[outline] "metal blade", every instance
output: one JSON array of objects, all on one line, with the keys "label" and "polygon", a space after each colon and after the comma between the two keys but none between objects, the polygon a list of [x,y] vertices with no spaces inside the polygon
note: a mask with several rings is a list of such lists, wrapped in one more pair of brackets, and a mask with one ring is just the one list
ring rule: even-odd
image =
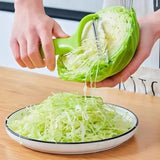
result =
[{"label": "metal blade", "polygon": [[[92,21],[93,30],[95,39],[95,41],[97,49],[98,54],[101,58],[101,54],[103,54],[103,52],[101,48],[100,42],[97,29],[96,24],[97,20],[93,20],[95,21]],[[106,61],[108,64],[108,55],[106,55]]]},{"label": "metal blade", "polygon": [[95,40],[97,48],[98,54],[101,52],[100,43],[99,45],[100,42],[99,41],[98,32],[97,32],[95,20],[93,21],[92,22],[93,28]]}]

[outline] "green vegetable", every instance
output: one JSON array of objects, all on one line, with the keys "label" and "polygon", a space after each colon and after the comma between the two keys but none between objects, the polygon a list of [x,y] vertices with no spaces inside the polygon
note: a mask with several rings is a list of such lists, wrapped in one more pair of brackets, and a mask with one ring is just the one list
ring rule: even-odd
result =
[{"label": "green vegetable", "polygon": [[135,52],[138,45],[139,39],[139,27],[137,22],[136,15],[133,9],[127,10],[126,8],[119,6],[115,6],[113,7],[109,7],[102,10],[98,12],[99,18],[97,23],[97,27],[99,38],[100,52],[97,52],[97,49],[93,32],[92,22],[88,22],[85,27],[82,36],[82,45],[78,48],[73,51],[68,53],[64,55],[60,55],[57,61],[58,71],[59,77],[64,80],[72,81],[87,82],[98,82],[119,72],[129,63],[133,56]]},{"label": "green vegetable", "polygon": [[20,135],[30,138],[40,140],[46,141],[63,142],[82,142],[99,140],[117,136],[127,131],[131,128],[132,124],[130,120],[125,120],[121,115],[116,112],[114,108],[110,105],[106,105],[100,97],[96,97],[88,96],[87,97],[79,95],[76,93],[59,93],[55,94],[42,102],[41,104],[32,106],[27,109],[27,114],[23,115],[22,119],[17,119],[10,121],[8,125],[12,130]]}]

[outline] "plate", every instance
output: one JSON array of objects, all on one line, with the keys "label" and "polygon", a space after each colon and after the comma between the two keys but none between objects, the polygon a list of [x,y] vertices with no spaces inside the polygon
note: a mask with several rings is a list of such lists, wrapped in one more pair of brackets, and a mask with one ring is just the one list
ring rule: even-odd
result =
[{"label": "plate", "polygon": [[10,129],[8,125],[9,121],[16,119],[20,119],[26,112],[28,107],[23,108],[14,112],[10,115],[7,118],[5,124],[8,135],[14,140],[24,146],[31,149],[42,152],[60,154],[83,154],[92,153],[96,152],[103,151],[113,148],[121,144],[129,139],[135,134],[138,124],[138,119],[136,115],[131,111],[123,107],[115,105],[112,105],[119,114],[120,114],[128,120],[131,120],[133,123],[132,127],[126,132],[118,136],[111,138],[101,140],[85,142],[78,142],[74,143],[74,142],[69,143],[55,142],[44,141],[28,138],[20,135],[16,133],[11,129]]}]

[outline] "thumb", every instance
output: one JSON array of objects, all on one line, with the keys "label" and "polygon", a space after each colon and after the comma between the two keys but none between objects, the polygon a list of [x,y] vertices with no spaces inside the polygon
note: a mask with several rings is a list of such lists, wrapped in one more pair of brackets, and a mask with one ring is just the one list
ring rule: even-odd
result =
[{"label": "thumb", "polygon": [[56,21],[54,24],[54,25],[52,33],[54,37],[55,36],[57,38],[66,38],[70,36],[64,32],[61,27]]}]

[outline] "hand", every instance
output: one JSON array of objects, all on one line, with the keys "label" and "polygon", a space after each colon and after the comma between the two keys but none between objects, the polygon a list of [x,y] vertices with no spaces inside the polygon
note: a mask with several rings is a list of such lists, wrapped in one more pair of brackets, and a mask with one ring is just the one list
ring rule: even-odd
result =
[{"label": "hand", "polygon": [[[18,64],[22,67],[27,67],[31,69],[35,68],[39,68],[47,66],[48,70],[54,70],[55,66],[55,61],[54,46],[52,40],[52,36],[59,37],[69,37],[62,30],[60,26],[56,23],[56,21],[46,15],[44,9],[43,5],[42,0],[33,0],[35,1],[29,0],[19,0],[15,1],[15,14],[13,27],[12,31],[10,44],[14,57]],[[44,52],[45,59],[42,59],[42,58],[39,51],[40,44],[41,44]]]},{"label": "hand", "polygon": [[[160,36],[160,27],[159,29],[160,23],[159,21],[160,17],[160,9],[159,11],[147,16],[142,18],[138,20],[140,28],[140,39],[138,47],[134,56],[130,63],[120,72],[115,75],[105,79],[105,80],[96,83],[96,87],[113,87],[117,85],[117,84],[121,82],[125,82],[140,66],[144,61],[150,54],[152,48],[155,42]],[[86,85],[89,87],[90,86],[90,82]]]}]

